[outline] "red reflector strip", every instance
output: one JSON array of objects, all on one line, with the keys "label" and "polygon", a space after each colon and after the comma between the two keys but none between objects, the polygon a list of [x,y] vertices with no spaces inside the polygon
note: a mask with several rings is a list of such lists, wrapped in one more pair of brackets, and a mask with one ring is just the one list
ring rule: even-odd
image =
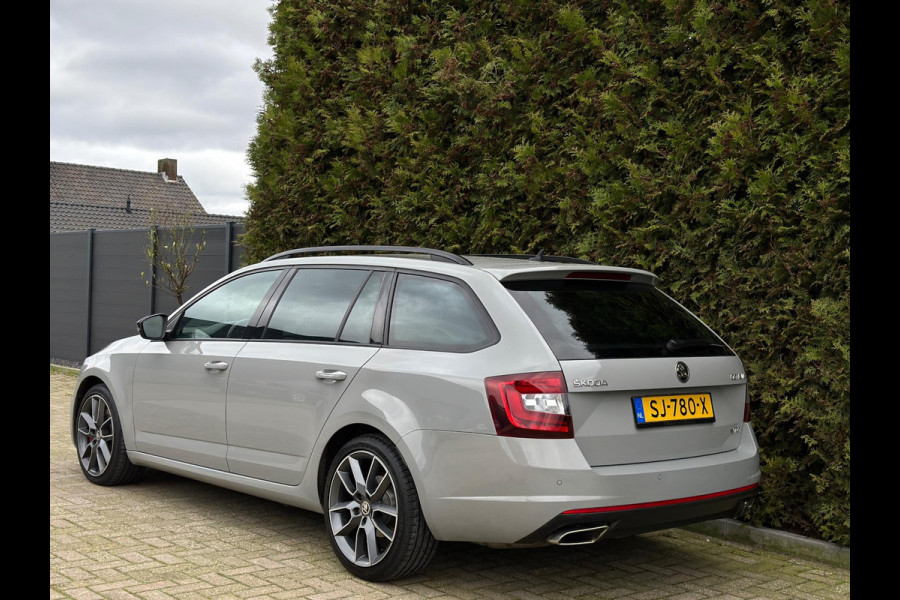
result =
[{"label": "red reflector strip", "polygon": [[625,281],[630,281],[631,275],[624,273],[614,273],[590,271],[576,271],[566,275],[566,279],[593,279],[602,280]]},{"label": "red reflector strip", "polygon": [[613,512],[657,507],[681,504],[722,497],[746,492],[758,487],[760,484],[753,484],[743,487],[719,492],[688,497],[669,500],[604,507],[577,509],[565,511],[560,514],[583,514]]}]

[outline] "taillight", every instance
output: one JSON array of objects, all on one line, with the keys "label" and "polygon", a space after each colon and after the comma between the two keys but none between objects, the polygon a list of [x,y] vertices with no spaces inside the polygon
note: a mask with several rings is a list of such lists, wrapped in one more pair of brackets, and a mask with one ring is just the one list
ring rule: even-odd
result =
[{"label": "taillight", "polygon": [[744,407],[743,422],[750,423],[750,406],[749,389],[749,385],[745,385],[745,402]]},{"label": "taillight", "polygon": [[567,389],[561,372],[542,372],[485,378],[485,384],[488,401],[498,435],[512,437],[547,438],[572,438],[574,434],[572,421],[568,408]]}]

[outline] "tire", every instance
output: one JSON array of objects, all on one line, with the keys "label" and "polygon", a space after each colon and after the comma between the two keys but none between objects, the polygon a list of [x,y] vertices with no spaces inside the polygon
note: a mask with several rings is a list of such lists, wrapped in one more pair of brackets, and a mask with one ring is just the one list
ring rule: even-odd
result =
[{"label": "tire", "polygon": [[357,577],[370,581],[388,581],[410,576],[426,567],[434,556],[438,544],[426,524],[412,477],[398,450],[382,436],[366,434],[347,442],[334,458],[325,481],[324,506],[326,527],[333,550],[345,568]]},{"label": "tire", "polygon": [[144,469],[132,464],[127,455],[116,405],[108,388],[101,383],[90,388],[83,396],[73,420],[74,434],[81,469],[87,479],[92,483],[105,486],[114,486],[130,483],[137,480],[143,473]]}]

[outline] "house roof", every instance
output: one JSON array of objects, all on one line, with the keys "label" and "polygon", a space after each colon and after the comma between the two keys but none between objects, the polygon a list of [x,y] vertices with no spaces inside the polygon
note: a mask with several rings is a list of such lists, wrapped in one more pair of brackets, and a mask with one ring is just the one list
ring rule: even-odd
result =
[{"label": "house roof", "polygon": [[242,217],[223,215],[208,215],[181,175],[169,180],[164,173],[139,171],[50,161],[50,232],[73,231],[89,229],[128,229],[145,228],[151,224],[150,211],[153,207],[164,224],[166,216],[179,217],[190,214],[193,225],[221,224],[229,221],[240,222]]},{"label": "house roof", "polygon": [[[146,229],[152,222],[150,210],[132,208],[131,212],[126,212],[125,207],[108,207],[66,203],[50,202],[50,232],[81,231],[89,229]],[[205,214],[199,215],[192,214],[191,222],[194,226],[222,224],[230,221],[238,223],[243,221],[242,217],[226,215]],[[162,218],[157,214],[157,224],[166,225],[166,216],[179,217],[184,216],[161,210]]]}]

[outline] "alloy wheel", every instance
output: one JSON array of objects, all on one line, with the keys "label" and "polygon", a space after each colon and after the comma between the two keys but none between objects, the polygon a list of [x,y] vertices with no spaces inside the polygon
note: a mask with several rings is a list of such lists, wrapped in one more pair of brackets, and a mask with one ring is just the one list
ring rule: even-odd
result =
[{"label": "alloy wheel", "polygon": [[380,562],[389,552],[396,534],[398,519],[397,497],[393,477],[381,459],[369,451],[357,450],[346,455],[335,471],[329,488],[328,507],[332,534],[341,553],[356,566],[370,567]]},{"label": "alloy wheel", "polygon": [[86,397],[81,406],[78,416],[76,441],[80,460],[85,472],[92,476],[97,477],[101,476],[109,466],[114,445],[115,430],[113,416],[105,398],[99,394],[93,394]]}]

